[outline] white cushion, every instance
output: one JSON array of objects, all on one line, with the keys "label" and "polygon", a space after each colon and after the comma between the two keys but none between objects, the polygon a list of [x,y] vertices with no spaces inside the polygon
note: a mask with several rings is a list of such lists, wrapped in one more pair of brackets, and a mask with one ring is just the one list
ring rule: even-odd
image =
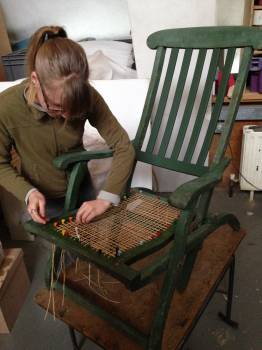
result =
[{"label": "white cushion", "polygon": [[122,66],[116,63],[108,57],[100,50],[94,53],[93,55],[87,56],[88,61],[89,65],[89,78],[92,80],[102,80],[123,79],[134,79],[138,77],[136,71],[130,68]]},{"label": "white cushion", "polygon": [[[145,79],[123,79],[121,80],[110,80],[92,81],[90,82],[98,92],[102,95],[112,112],[127,132],[132,141],[135,137],[141,117],[149,82]],[[106,179],[107,174],[110,169],[111,163],[111,159],[100,159],[98,160],[91,160],[88,165],[95,189],[100,191]],[[85,129],[83,137],[83,145],[86,150],[100,150],[108,147],[105,142],[96,129],[91,126],[87,120],[85,125]],[[152,166],[138,161],[132,182],[132,187],[141,187],[152,188]],[[148,142],[148,133],[146,136]]]},{"label": "white cushion", "polygon": [[78,42],[83,48],[87,56],[93,55],[96,51],[102,51],[105,56],[106,56],[116,63],[122,66],[131,68],[134,61],[132,50],[132,44],[127,43],[123,42],[106,40],[92,40],[88,41],[84,41]]},{"label": "white cushion", "polygon": [[0,82],[0,93],[4,91],[5,90],[10,87],[18,84],[24,80],[24,77],[23,79],[19,79],[14,81],[8,81]]}]

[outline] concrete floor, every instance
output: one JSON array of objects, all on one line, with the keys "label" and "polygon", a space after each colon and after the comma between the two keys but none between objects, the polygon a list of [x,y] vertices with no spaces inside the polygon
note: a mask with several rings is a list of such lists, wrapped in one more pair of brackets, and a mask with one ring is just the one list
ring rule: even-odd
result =
[{"label": "concrete floor", "polygon": [[[242,226],[248,234],[238,249],[236,257],[236,270],[232,318],[239,323],[239,329],[233,329],[222,322],[217,316],[217,311],[224,311],[225,298],[224,294],[216,293],[198,323],[184,347],[185,350],[262,350],[262,344],[262,231],[261,227],[262,221],[262,193],[256,193],[254,202],[250,203],[248,193],[240,192],[236,190],[233,197],[229,198],[225,191],[219,189],[215,191],[211,207],[213,212],[227,211],[236,214],[240,220]],[[16,242],[5,241],[5,246],[23,247],[24,256],[29,275],[32,282],[29,294],[10,335],[0,335],[0,350],[72,350],[69,334],[66,326],[59,320],[54,321],[50,316],[44,321],[44,311],[34,303],[33,298],[38,289],[44,286],[43,279],[45,265],[48,255],[48,250],[40,241],[30,242]],[[82,349],[96,350],[101,349],[87,340]]]}]

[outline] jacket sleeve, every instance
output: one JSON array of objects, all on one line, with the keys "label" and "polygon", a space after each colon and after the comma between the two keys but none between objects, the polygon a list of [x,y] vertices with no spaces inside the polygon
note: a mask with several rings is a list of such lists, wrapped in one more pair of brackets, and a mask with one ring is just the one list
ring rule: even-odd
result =
[{"label": "jacket sleeve", "polygon": [[90,124],[96,128],[100,134],[105,140],[108,145],[114,152],[112,165],[104,186],[102,190],[108,192],[118,195],[122,193],[133,168],[135,153],[132,143],[131,143],[127,134],[110,110],[103,98],[94,88],[91,88],[91,111],[89,119]]},{"label": "jacket sleeve", "polygon": [[4,123],[0,119],[0,185],[17,197],[20,200],[24,202],[27,192],[34,187],[30,183],[26,181],[24,177],[19,174],[11,165],[11,155],[12,139]]}]

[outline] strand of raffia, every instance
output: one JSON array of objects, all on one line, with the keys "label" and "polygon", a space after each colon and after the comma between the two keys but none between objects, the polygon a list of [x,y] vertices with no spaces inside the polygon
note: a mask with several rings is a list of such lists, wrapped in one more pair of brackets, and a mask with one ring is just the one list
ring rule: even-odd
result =
[{"label": "strand of raffia", "polygon": [[75,263],[75,273],[79,272],[78,271],[79,258],[77,256]]},{"label": "strand of raffia", "polygon": [[51,277],[49,293],[49,298],[47,307],[44,319],[46,320],[48,312],[49,312],[49,308],[52,300],[53,312],[53,316],[54,320],[56,319],[55,314],[55,310],[54,295],[53,291],[54,285],[54,261],[55,251],[56,247],[55,244],[52,244],[51,264],[51,274],[50,279]]},{"label": "strand of raffia", "polygon": [[[88,267],[88,275],[84,274],[86,273],[80,272],[80,273],[83,277],[84,278],[80,278],[74,279],[74,282],[78,282],[80,281],[87,280],[89,288],[98,295],[102,298],[110,302],[115,303],[120,303],[120,301],[116,301],[107,297],[103,294],[104,292],[105,294],[104,289],[101,284],[101,283],[105,283],[100,279],[100,272],[98,268],[97,271],[97,283],[91,279],[91,265],[89,262]],[[100,291],[99,290],[103,292],[103,293],[98,292]]]},{"label": "strand of raffia", "polygon": [[83,273],[81,274],[88,280],[89,284],[89,288],[93,291],[99,296],[104,299],[112,303],[120,303],[120,301],[116,301],[111,299],[100,293],[93,287],[92,288],[92,283],[95,287],[99,287],[98,284],[91,280],[90,280],[88,276]]},{"label": "strand of raffia", "polygon": [[62,292],[63,290],[62,297],[62,308],[64,305],[65,289],[66,274],[65,261],[65,252],[64,248],[61,252],[61,267],[63,278],[63,283]]},{"label": "strand of raffia", "polygon": [[60,261],[60,267],[57,272],[56,270],[57,276],[56,280],[54,280],[54,260],[56,247],[55,244],[52,244],[51,267],[51,277],[49,293],[49,297],[48,304],[45,315],[44,319],[46,320],[50,305],[52,299],[52,305],[53,317],[55,321],[56,319],[55,306],[54,287],[56,283],[58,280],[60,274],[62,271],[63,277],[63,286],[62,303],[62,307],[64,306],[65,286],[66,275],[65,264],[65,250],[61,250]]}]

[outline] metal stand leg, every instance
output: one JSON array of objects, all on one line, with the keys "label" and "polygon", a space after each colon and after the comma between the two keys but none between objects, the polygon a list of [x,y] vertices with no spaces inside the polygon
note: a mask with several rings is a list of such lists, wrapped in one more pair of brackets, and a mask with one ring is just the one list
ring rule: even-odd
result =
[{"label": "metal stand leg", "polygon": [[229,325],[234,328],[237,328],[239,324],[231,319],[231,315],[233,296],[234,281],[235,265],[235,257],[233,254],[231,265],[230,263],[229,272],[229,282],[227,294],[226,314],[224,314],[221,312],[218,313],[218,316],[225,322]]},{"label": "metal stand leg", "polygon": [[77,341],[75,332],[74,328],[69,326],[68,328],[69,328],[70,337],[72,342],[73,348],[75,350],[80,350],[82,347],[86,339],[87,338],[83,337],[82,338],[79,342],[79,344]]},{"label": "metal stand leg", "polygon": [[70,337],[71,339],[74,350],[80,350],[79,346],[78,346],[76,337],[75,332],[73,328],[69,326],[68,328],[69,328]]}]

